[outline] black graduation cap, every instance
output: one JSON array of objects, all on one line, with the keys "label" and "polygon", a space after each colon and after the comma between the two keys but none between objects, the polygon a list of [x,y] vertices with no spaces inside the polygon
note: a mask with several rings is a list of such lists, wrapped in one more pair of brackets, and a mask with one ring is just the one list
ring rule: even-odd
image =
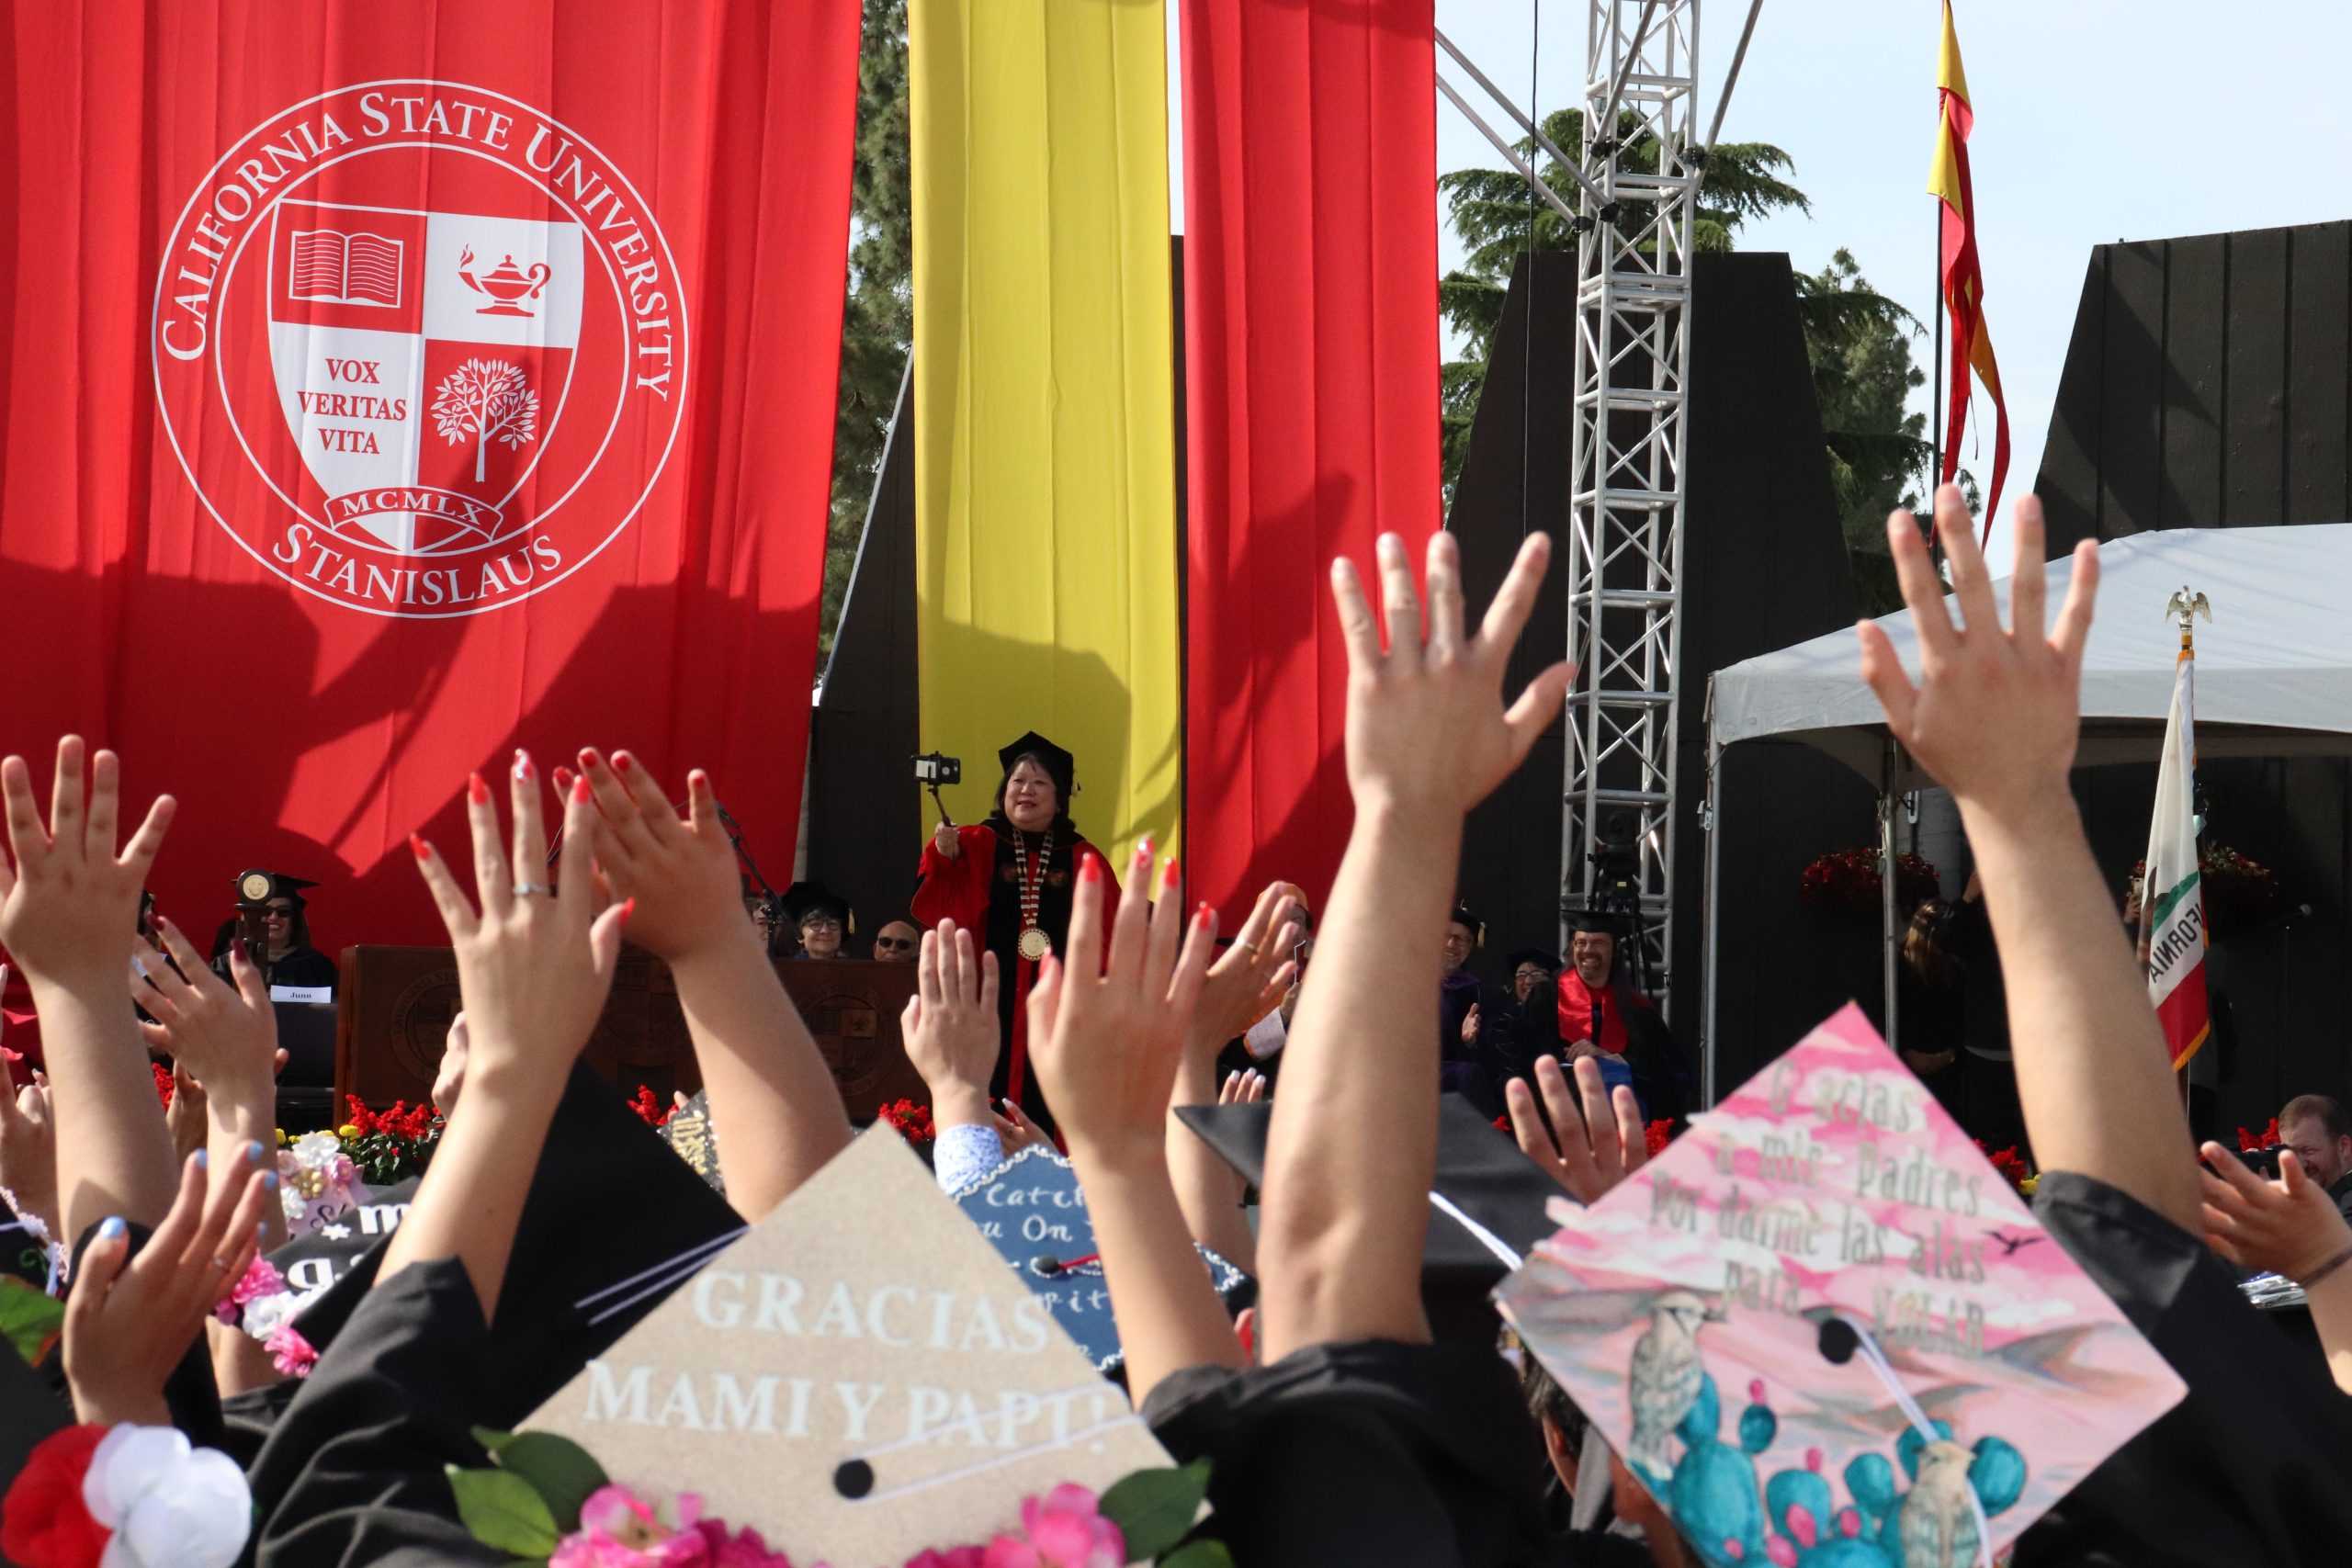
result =
[{"label": "black graduation cap", "polygon": [[1484,922],[1464,904],[1457,902],[1449,917],[1449,922],[1464,926],[1473,933],[1473,946],[1483,947],[1486,934]]},{"label": "black graduation cap", "polygon": [[257,904],[275,897],[288,898],[298,909],[305,906],[302,891],[318,886],[315,880],[269,871],[250,871],[242,874],[239,881],[239,892],[246,901]]},{"label": "black graduation cap", "polygon": [[1621,919],[1616,915],[1602,911],[1584,909],[1571,911],[1568,918],[1571,931],[1575,933],[1596,933],[1622,939],[1624,934]]},{"label": "black graduation cap", "polygon": [[[492,1381],[481,1390],[473,1420],[502,1429],[514,1426],[568,1382],[591,1358],[605,1353],[670,1293],[674,1264],[702,1245],[740,1231],[745,1222],[632,1111],[614,1087],[582,1062],[575,1064],[543,1146],[522,1211],[491,1338]],[[380,1238],[296,1320],[303,1335],[324,1354],[375,1280],[386,1236]]]},{"label": "black graduation cap", "polygon": [[[1557,1229],[1545,1215],[1545,1204],[1562,1190],[1515,1143],[1458,1094],[1446,1093],[1439,1097],[1438,1144],[1434,1192],[1509,1249],[1521,1255]],[[1457,1300],[1465,1294],[1481,1298],[1510,1272],[1510,1266],[1458,1218],[1433,1202],[1423,1253],[1423,1290]],[[1253,1184],[1262,1187],[1272,1105],[1255,1104],[1184,1106],[1175,1113],[1220,1156]]]},{"label": "black graduation cap", "polygon": [[1075,760],[1071,753],[1032,730],[1003,748],[998,753],[1003,774],[1008,777],[1023,756],[1034,758],[1045,770],[1055,785],[1062,811],[1067,814],[1075,790]]},{"label": "black graduation cap", "polygon": [[845,933],[854,933],[855,929],[853,910],[848,900],[814,880],[793,883],[784,896],[784,907],[788,919],[796,929],[812,915],[830,914],[841,921]]},{"label": "black graduation cap", "polygon": [[1523,964],[1534,964],[1548,973],[1556,975],[1562,966],[1559,957],[1547,950],[1525,947],[1511,953],[1508,956],[1506,968],[1513,974]]}]

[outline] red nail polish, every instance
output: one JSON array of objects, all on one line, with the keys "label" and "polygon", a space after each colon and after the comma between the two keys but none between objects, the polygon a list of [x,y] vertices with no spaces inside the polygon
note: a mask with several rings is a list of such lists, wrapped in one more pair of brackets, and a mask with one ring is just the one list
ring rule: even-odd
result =
[{"label": "red nail polish", "polygon": [[571,797],[576,803],[586,804],[592,800],[592,789],[585,776],[577,778],[573,783],[571,789]]},{"label": "red nail polish", "polygon": [[237,962],[250,964],[249,947],[243,938],[238,937],[232,941],[232,949]]},{"label": "red nail polish", "polygon": [[1148,836],[1139,840],[1136,853],[1139,860],[1148,861],[1152,857],[1153,852],[1152,840]]},{"label": "red nail polish", "polygon": [[583,768],[593,768],[598,764],[598,753],[594,748],[582,748],[578,753],[578,759]]},{"label": "red nail polish", "polygon": [[486,784],[479,773],[473,773],[469,774],[468,792],[469,800],[474,804],[482,804],[488,800],[488,791]]},{"label": "red nail polish", "polygon": [[625,926],[632,916],[638,901],[632,897],[622,904],[619,919],[621,925]]},{"label": "red nail polish", "polygon": [[1181,865],[1177,859],[1171,856],[1166,863],[1163,874],[1163,886],[1172,888],[1181,882]]},{"label": "red nail polish", "polygon": [[428,859],[431,852],[427,843],[417,834],[413,832],[409,837],[409,844],[416,858],[421,862]]},{"label": "red nail polish", "polygon": [[527,752],[518,749],[515,753],[515,760],[514,765],[514,773],[516,780],[526,783],[531,782],[534,776],[533,766]]},{"label": "red nail polish", "polygon": [[1080,869],[1081,881],[1088,883],[1099,883],[1102,877],[1102,866],[1099,857],[1090,853],[1085,858]]},{"label": "red nail polish", "polygon": [[614,754],[612,764],[616,772],[626,774],[632,770],[632,762],[630,757],[625,752]]},{"label": "red nail polish", "polygon": [[1213,918],[1210,906],[1204,900],[1198,906],[1196,911],[1196,918],[1204,923]]}]

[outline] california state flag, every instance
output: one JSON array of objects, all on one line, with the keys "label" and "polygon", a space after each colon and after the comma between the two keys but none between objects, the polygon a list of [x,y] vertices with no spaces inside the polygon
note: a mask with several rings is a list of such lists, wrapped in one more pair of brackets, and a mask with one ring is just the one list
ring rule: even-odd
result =
[{"label": "california state flag", "polygon": [[2186,1065],[2211,1033],[2205,966],[2206,940],[2194,806],[2193,654],[2185,647],[2177,660],[2176,684],[2169,711],[2143,885],[2143,921],[2149,942],[2148,986],[2175,1070]]}]

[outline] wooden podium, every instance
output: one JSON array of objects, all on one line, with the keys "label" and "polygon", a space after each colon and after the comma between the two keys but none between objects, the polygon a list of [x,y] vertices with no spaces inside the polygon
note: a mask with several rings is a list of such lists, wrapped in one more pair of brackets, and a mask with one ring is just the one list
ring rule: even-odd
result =
[{"label": "wooden podium", "polygon": [[[451,1021],[460,1005],[458,970],[450,949],[357,945],[343,951],[334,1058],[335,1105],[340,1111],[349,1095],[375,1107],[429,1100]],[[882,1104],[904,1098],[928,1105],[928,1089],[905,1055],[899,1021],[916,983],[916,966],[858,961],[779,961],[777,971],[821,1052],[852,1121],[872,1122]],[[642,1084],[665,1109],[675,1093],[693,1094],[702,1084],[673,977],[662,962],[637,949],[623,949],[610,998],[582,1057],[628,1098]]]}]

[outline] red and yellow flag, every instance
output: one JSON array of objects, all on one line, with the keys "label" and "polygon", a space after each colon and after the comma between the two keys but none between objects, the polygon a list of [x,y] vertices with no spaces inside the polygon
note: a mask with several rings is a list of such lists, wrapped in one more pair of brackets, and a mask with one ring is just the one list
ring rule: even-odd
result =
[{"label": "red and yellow flag", "polygon": [[1939,482],[1949,482],[1956,472],[1960,441],[1966,424],[1969,373],[1972,367],[1992,399],[1996,419],[1994,468],[1983,520],[1987,533],[2000,499],[2010,455],[2008,419],[1996,360],[1982,307],[1984,285],[1976,242],[1975,214],[1967,151],[1973,115],[1949,1],[1945,0],[1939,73],[1940,118],[1928,188],[1943,204],[1939,264],[1940,285],[1952,336],[1949,407]]}]

